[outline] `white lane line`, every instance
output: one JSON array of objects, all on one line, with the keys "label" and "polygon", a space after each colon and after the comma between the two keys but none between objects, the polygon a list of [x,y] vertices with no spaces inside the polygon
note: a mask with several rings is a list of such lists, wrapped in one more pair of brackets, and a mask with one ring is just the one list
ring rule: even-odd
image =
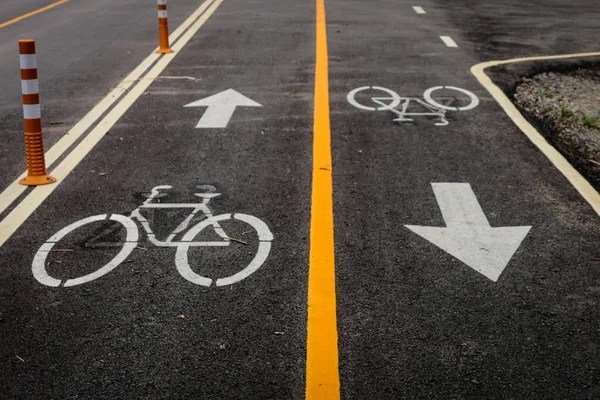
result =
[{"label": "white lane line", "polygon": [[414,6],[412,7],[417,14],[426,14],[425,9],[424,11],[423,7],[419,6]]},{"label": "white lane line", "polygon": [[[45,154],[46,165],[47,169],[55,162],[130,88],[158,59],[161,55],[155,53],[157,48],[138,66],[114,89],[102,100],[57,142]],[[27,190],[27,187],[19,184],[19,181],[26,176],[26,170],[0,194],[0,215],[20,196]],[[170,42],[175,43],[181,36],[198,18],[208,7],[215,0],[207,0],[170,35]]]},{"label": "white lane line", "polygon": [[600,195],[582,175],[550,144],[546,140],[523,116],[498,86],[494,84],[490,78],[484,72],[486,68],[506,64],[522,62],[559,59],[591,57],[600,57],[600,52],[586,53],[551,56],[530,57],[480,63],[471,67],[471,72],[501,106],[505,112],[520,129],[529,139],[551,162],[557,170],[562,173],[565,177],[588,203],[600,217]]},{"label": "white lane line", "polygon": [[172,47],[175,53],[163,55],[147,74],[145,78],[139,81],[125,96],[51,173],[59,181],[55,184],[35,187],[0,223],[0,248],[58,186],[106,134],[152,83],[164,70],[167,66],[203,25],[224,0],[216,0],[207,10],[182,36]]},{"label": "white lane line", "polygon": [[449,36],[440,36],[440,39],[445,43],[447,47],[458,47],[458,46],[454,40]]}]

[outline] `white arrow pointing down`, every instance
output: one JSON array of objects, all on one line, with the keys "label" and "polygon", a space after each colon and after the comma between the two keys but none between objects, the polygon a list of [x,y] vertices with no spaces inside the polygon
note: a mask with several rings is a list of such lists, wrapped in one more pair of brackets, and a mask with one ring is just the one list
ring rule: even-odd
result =
[{"label": "white arrow pointing down", "polygon": [[184,107],[208,107],[195,128],[226,128],[235,111],[236,107],[240,106],[251,107],[262,107],[260,104],[232,89],[228,89],[219,93],[185,105]]},{"label": "white arrow pointing down", "polygon": [[531,228],[531,226],[509,227],[491,227],[469,183],[432,183],[433,190],[440,208],[446,227],[433,227],[410,225],[404,225],[409,229],[431,242],[491,280],[496,282],[512,257]]}]

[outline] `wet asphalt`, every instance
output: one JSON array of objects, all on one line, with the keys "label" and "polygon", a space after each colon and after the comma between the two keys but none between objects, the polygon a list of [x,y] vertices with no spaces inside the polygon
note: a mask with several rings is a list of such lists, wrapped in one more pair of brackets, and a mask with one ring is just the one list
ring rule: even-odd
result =
[{"label": "wet asphalt", "polygon": [[[90,398],[300,399],[305,397],[307,288],[310,224],[315,36],[315,2],[226,0],[153,84],[0,250],[0,398]],[[553,165],[533,146],[471,74],[470,66],[488,60],[598,50],[593,5],[584,1],[484,2],[463,0],[422,2],[426,14],[416,15],[409,1],[326,0],[327,18],[341,399],[592,399],[600,397],[599,324],[600,278],[598,216]],[[0,189],[6,188],[23,169],[16,40],[27,35],[38,39],[45,136],[50,147],[155,47],[155,6],[132,2],[75,0],[0,30],[0,131],[4,139],[0,152]],[[55,232],[88,216],[132,213],[155,186],[172,185],[156,203],[198,203],[208,184],[221,194],[208,202],[212,215],[239,213],[258,217],[274,235],[268,257],[256,272],[233,285],[205,287],[188,281],[177,271],[178,248],[156,246],[140,223],[138,245],[121,265],[100,278],[74,287],[49,287],[37,282],[32,273],[35,253]],[[438,182],[469,183],[492,227],[532,226],[498,281],[493,282],[408,229],[404,225],[445,226],[431,184]],[[436,116],[416,116],[413,121],[395,122],[393,112],[358,110],[345,98],[352,89],[365,86],[384,86],[404,97],[421,98],[427,88],[452,85],[474,93],[480,104],[472,110],[448,112],[445,127]],[[92,273],[122,250],[126,229],[110,221],[98,221],[72,231],[47,256],[47,274],[64,280]],[[231,275],[249,265],[261,246],[255,224],[225,217],[221,227],[233,240],[228,246],[191,248],[187,256],[194,273],[216,279]],[[263,106],[237,108],[226,129],[195,129],[205,109],[184,106],[231,87]],[[189,213],[188,209],[141,210],[157,239],[163,242]],[[171,27],[179,25],[202,2],[189,0],[168,3]],[[506,91],[535,64],[492,71],[495,81]],[[28,0],[0,11],[0,23],[51,2]],[[438,101],[457,108],[469,100],[463,94],[442,90]],[[208,229],[195,239],[215,242],[220,237]],[[447,48],[438,36],[450,35],[459,47]],[[375,107],[364,91],[356,99]]]}]

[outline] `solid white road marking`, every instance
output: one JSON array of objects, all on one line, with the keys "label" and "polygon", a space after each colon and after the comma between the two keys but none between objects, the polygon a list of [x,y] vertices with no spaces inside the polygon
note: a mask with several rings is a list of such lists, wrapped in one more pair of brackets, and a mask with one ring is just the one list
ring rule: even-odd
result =
[{"label": "solid white road marking", "polygon": [[241,106],[246,107],[263,107],[260,104],[232,89],[228,89],[219,93],[185,105],[184,107],[208,107],[200,120],[195,128],[226,128],[237,107]]},{"label": "solid white road marking", "polygon": [[590,205],[600,217],[600,195],[582,175],[550,144],[546,140],[521,114],[499,87],[494,84],[484,71],[487,68],[505,64],[534,61],[590,57],[600,57],[600,52],[594,52],[592,53],[585,53],[551,56],[529,57],[497,61],[486,62],[475,65],[471,68],[471,72],[501,106],[505,112],[519,128],[529,139],[552,163],[567,179],[580,194]]},{"label": "solid white road marking", "polygon": [[440,36],[440,39],[445,43],[447,47],[458,47],[458,46],[454,40],[449,36]]},{"label": "solid white road marking", "polygon": [[[0,248],[25,221],[69,174],[106,134],[122,116],[164,70],[173,59],[175,54],[161,55],[159,60],[143,79],[138,81],[137,85],[120,101],[55,169],[51,174],[58,179],[58,184],[35,187],[28,196],[7,215],[5,219],[0,222]],[[181,50],[214,12],[224,0],[216,0],[206,11],[181,37],[171,48],[176,51]]]},{"label": "solid white road marking", "polygon": [[[137,67],[114,89],[87,114],[66,134],[47,151],[45,155],[46,167],[49,168],[56,161],[106,112],[123,94],[127,92],[132,85],[137,82],[142,75],[159,59],[161,55],[156,53],[156,49]],[[21,195],[26,191],[27,187],[19,184],[20,180],[28,174],[26,170],[6,188],[0,195],[0,215]],[[175,43],[188,28],[201,16],[214,0],[207,0],[180,25],[169,37],[171,43]],[[35,57],[30,57],[31,55],[21,55],[20,61],[23,69],[23,64],[28,68],[35,67]],[[0,247],[3,242],[0,236]]]},{"label": "solid white road marking", "polygon": [[414,11],[418,14],[426,14],[425,10],[420,6],[413,6]]},{"label": "solid white road marking", "polygon": [[437,227],[404,225],[409,229],[442,249],[493,281],[496,282],[512,257],[531,228],[531,226],[509,227],[491,227],[469,183],[432,183],[433,190],[440,208],[446,227]]}]

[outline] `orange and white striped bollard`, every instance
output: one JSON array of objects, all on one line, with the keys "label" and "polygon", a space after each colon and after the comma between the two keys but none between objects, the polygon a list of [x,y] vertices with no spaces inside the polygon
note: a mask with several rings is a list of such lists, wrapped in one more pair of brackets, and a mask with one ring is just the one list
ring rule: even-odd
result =
[{"label": "orange and white striped bollard", "polygon": [[170,47],[169,40],[168,17],[167,6],[167,0],[158,0],[158,18],[159,40],[159,49],[156,53],[162,54],[173,53],[173,51]]},{"label": "orange and white striped bollard", "polygon": [[43,185],[56,182],[56,179],[47,174],[45,163],[44,148],[42,129],[36,53],[35,41],[30,39],[19,41],[20,66],[24,120],[25,142],[27,166],[27,176],[23,179],[19,181],[20,184],[30,186]]}]

